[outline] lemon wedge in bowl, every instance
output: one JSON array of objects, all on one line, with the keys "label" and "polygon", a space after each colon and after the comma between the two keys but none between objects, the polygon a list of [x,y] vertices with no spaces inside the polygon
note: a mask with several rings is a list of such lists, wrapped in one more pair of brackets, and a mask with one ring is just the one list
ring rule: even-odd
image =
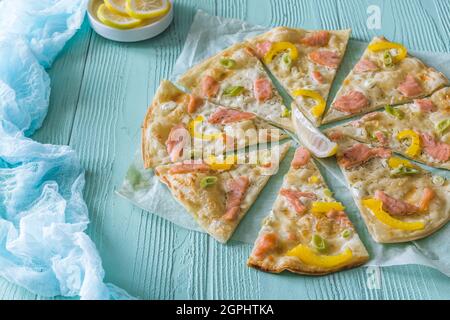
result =
[{"label": "lemon wedge in bowl", "polygon": [[104,0],[104,3],[107,8],[114,13],[122,15],[127,16],[128,14],[126,10],[126,0]]},{"label": "lemon wedge in bowl", "polygon": [[108,9],[108,8],[105,4],[101,4],[97,11],[97,16],[100,21],[104,24],[114,28],[123,29],[128,29],[133,28],[141,24],[142,20],[131,17],[118,14]]},{"label": "lemon wedge in bowl", "polygon": [[126,0],[126,12],[132,17],[139,19],[148,19],[155,18],[163,16],[169,12],[171,5],[170,0]]},{"label": "lemon wedge in bowl", "polygon": [[311,123],[298,108],[294,102],[291,106],[292,118],[292,122],[294,126],[296,134],[300,142],[308,149],[318,158],[324,158],[332,156],[337,152],[338,147],[336,143],[330,140],[321,132],[315,127]]}]

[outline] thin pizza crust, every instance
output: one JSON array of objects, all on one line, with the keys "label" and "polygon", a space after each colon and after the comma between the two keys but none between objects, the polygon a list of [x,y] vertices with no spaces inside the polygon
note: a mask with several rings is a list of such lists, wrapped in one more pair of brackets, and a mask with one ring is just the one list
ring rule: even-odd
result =
[{"label": "thin pizza crust", "polygon": [[[312,201],[329,202],[336,202],[314,162],[311,158],[306,165],[297,169],[292,166],[284,178],[283,184],[279,194],[268,217],[266,217],[247,264],[252,267],[268,272],[279,273],[286,270],[299,274],[316,275],[322,275],[358,266],[366,262],[369,256],[354,227],[342,211],[343,220],[330,217],[325,213],[312,213],[311,208]],[[320,234],[328,243],[327,255],[337,255],[348,247],[352,252],[352,258],[344,263],[333,267],[325,267],[309,264],[302,261],[299,257],[287,256],[288,251],[300,244],[311,247],[311,238],[314,233]],[[309,209],[302,214],[297,213],[285,196],[281,195],[281,191],[286,189],[316,194],[316,199],[301,198],[302,203]],[[265,236],[274,234],[277,238],[276,244],[270,247],[265,247],[265,252],[261,250]],[[346,239],[342,235],[343,230],[349,230],[350,236]]]},{"label": "thin pizza crust", "polygon": [[209,124],[207,120],[210,115],[217,110],[218,106],[211,102],[206,101],[192,113],[188,112],[189,95],[180,90],[173,84],[167,80],[163,80],[155,95],[152,104],[149,108],[145,117],[142,128],[142,152],[145,168],[152,168],[158,165],[170,163],[171,161],[167,151],[166,142],[173,127],[181,124],[187,128],[189,124],[195,119],[200,116],[205,119],[204,123],[203,132],[216,133],[225,133],[230,137],[234,139],[235,144],[230,146],[216,140],[208,141],[200,141],[196,138],[191,137],[191,143],[184,148],[183,152],[182,159],[191,159],[192,156],[197,157],[203,154],[220,153],[259,143],[264,143],[270,141],[278,141],[288,137],[282,130],[271,125],[259,118],[237,122],[225,125],[215,124],[216,125]]},{"label": "thin pizza crust", "polygon": [[[199,172],[195,172],[179,174],[171,174],[169,170],[177,164],[164,165],[156,167],[155,172],[161,182],[167,186],[176,200],[181,204],[204,230],[218,241],[223,243],[227,242],[234,232],[239,223],[256,200],[259,194],[265,186],[270,178],[277,170],[279,166],[279,162],[284,158],[290,146],[290,142],[287,142],[275,149],[270,149],[274,152],[279,152],[279,159],[271,158],[271,166],[267,168],[267,164],[252,164],[248,163],[244,164],[237,164],[230,170],[224,171],[212,170],[203,173]],[[222,219],[226,211],[227,183],[231,180],[239,177],[247,177],[249,180],[249,186],[240,205],[240,209],[237,218],[232,221]],[[201,188],[200,183],[201,179],[207,176],[212,176],[217,177],[217,181],[213,186],[206,188]],[[250,159],[256,155],[260,158],[264,158],[268,159],[263,149],[259,151],[252,151],[247,154],[247,159]]]},{"label": "thin pizza crust", "polygon": [[[442,88],[449,85],[449,81],[444,75],[433,68],[427,66],[419,59],[409,55],[398,63],[391,67],[384,66],[383,57],[385,51],[372,52],[367,48],[360,60],[368,60],[376,64],[378,69],[375,71],[362,72],[358,73],[354,67],[344,81],[333,102],[327,112],[323,120],[323,124],[345,119],[360,114],[368,113],[386,105],[396,105],[410,102],[414,99],[425,97]],[[365,95],[369,102],[369,104],[358,112],[353,113],[343,112],[336,109],[334,105],[339,98],[351,91],[358,91]],[[413,97],[404,96],[398,89],[399,85],[404,82],[408,74],[412,75],[423,89],[421,94]],[[375,37],[369,45],[379,43],[387,40],[381,37]]]},{"label": "thin pizza crust", "polygon": [[[387,159],[378,158],[374,158],[356,167],[349,169],[345,169],[339,161],[342,157],[344,151],[360,142],[344,136],[339,141],[339,146],[340,150],[337,155],[339,165],[345,177],[348,186],[365,222],[369,232],[375,241],[381,243],[398,243],[421,239],[426,237],[432,234],[441,228],[448,222],[450,215],[450,185],[449,181],[445,181],[443,185],[434,185],[431,174],[423,169],[417,168],[420,174],[404,176],[396,178],[391,177]],[[429,209],[425,212],[412,215],[393,218],[406,222],[423,222],[425,225],[424,229],[411,231],[398,229],[392,227],[377,219],[375,215],[367,208],[363,204],[361,200],[374,197],[375,191],[379,190],[383,191],[390,196],[407,202],[413,204],[418,204],[424,188],[431,187],[435,193],[434,199],[430,202]]]},{"label": "thin pizza crust", "polygon": [[[269,41],[273,43],[280,42],[289,42],[295,44],[298,51],[299,57],[289,66],[282,62],[282,54],[278,54],[270,63],[265,63],[268,68],[285,89],[297,103],[302,111],[315,126],[319,126],[321,123],[322,116],[316,117],[311,112],[312,107],[317,104],[315,100],[301,96],[295,97],[293,93],[295,90],[302,89],[313,90],[321,95],[324,100],[327,101],[332,83],[339,67],[335,68],[330,68],[313,62],[307,57],[311,52],[319,50],[330,50],[336,53],[340,56],[341,61],[345,54],[351,30],[308,30],[283,27],[277,27],[261,35],[249,40],[255,52],[257,44],[265,41]],[[329,32],[329,40],[327,44],[323,46],[312,46],[301,43],[302,39],[308,37],[317,32],[325,32]],[[322,83],[320,83],[311,75],[315,72],[319,72],[322,77]]]},{"label": "thin pizza crust", "polygon": [[[293,127],[289,116],[284,115],[286,108],[283,104],[283,101],[269,77],[262,64],[254,55],[246,43],[239,43],[213,56],[194,66],[190,69],[178,79],[178,83],[196,95],[206,98],[202,91],[201,82],[204,76],[210,76],[216,80],[220,86],[219,90],[216,96],[208,98],[215,103],[227,107],[239,109],[257,114],[261,118],[273,124],[293,132]],[[272,89],[272,95],[270,99],[262,102],[258,101],[254,93],[254,84],[257,79],[267,79]],[[242,94],[233,97],[224,95],[224,90],[233,86],[241,86],[245,88]],[[233,59],[236,63],[235,67],[229,68],[224,67],[220,62],[222,58],[228,58]]]},{"label": "thin pizza crust", "polygon": [[[409,145],[401,140],[397,139],[398,133],[404,130],[412,130],[417,133],[426,133],[432,136],[438,141],[442,143],[450,144],[450,128],[440,133],[437,126],[448,118],[450,122],[450,87],[446,87],[434,93],[431,97],[423,99],[423,101],[431,101],[435,109],[434,111],[422,111],[417,103],[412,103],[399,106],[394,109],[402,114],[401,120],[385,111],[374,112],[359,119],[327,130],[328,134],[341,135],[346,135],[356,140],[376,146],[386,146],[408,158],[428,165],[436,168],[440,168],[450,170],[450,158],[446,161],[440,161],[434,158],[426,152],[422,145],[420,153],[415,156],[411,156],[406,153]],[[376,136],[382,134],[381,141]]]}]

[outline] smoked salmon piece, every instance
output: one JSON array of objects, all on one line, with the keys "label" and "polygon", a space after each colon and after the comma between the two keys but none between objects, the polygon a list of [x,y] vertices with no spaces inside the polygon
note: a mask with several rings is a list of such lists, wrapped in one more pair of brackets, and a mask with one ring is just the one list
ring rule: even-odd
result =
[{"label": "smoked salmon piece", "polygon": [[303,197],[309,198],[311,199],[315,199],[316,197],[313,193],[307,192],[303,192],[295,190],[285,189],[281,189],[280,194],[286,198],[293,207],[295,211],[299,214],[305,213],[306,209],[305,205],[301,202],[300,198]]},{"label": "smoked salmon piece", "polygon": [[208,117],[208,122],[212,124],[227,124],[241,121],[254,119],[256,116],[255,114],[247,112],[244,112],[232,109],[228,109],[223,107],[219,107],[217,111],[210,115],[209,119]]},{"label": "smoked salmon piece", "polygon": [[272,96],[273,95],[272,86],[269,80],[265,78],[260,78],[254,81],[254,93],[256,98],[259,102],[263,102],[269,100]]},{"label": "smoked salmon piece", "polygon": [[416,79],[410,74],[408,74],[403,82],[399,85],[397,89],[405,96],[408,97],[412,97],[421,95],[423,93],[423,89],[422,88]]},{"label": "smoked salmon piece", "polygon": [[212,77],[208,75],[207,75],[203,77],[201,84],[202,95],[208,98],[212,98],[216,96],[219,90],[219,83]]},{"label": "smoked salmon piece", "polygon": [[170,174],[181,174],[199,172],[206,172],[210,170],[210,167],[206,164],[198,160],[187,160],[172,167],[168,172]]},{"label": "smoked salmon piece", "polygon": [[334,108],[342,112],[353,114],[358,113],[363,109],[369,105],[369,101],[364,94],[360,92],[355,90],[351,90],[346,94],[339,97],[333,104]]},{"label": "smoked salmon piece", "polygon": [[256,44],[256,55],[257,53],[258,57],[263,58],[268,52],[271,48],[272,44],[270,41],[264,41]]},{"label": "smoked salmon piece", "polygon": [[234,221],[237,217],[240,211],[240,206],[243,199],[246,193],[250,183],[248,178],[244,176],[228,181],[228,189],[226,201],[226,211],[223,217],[224,220],[230,221]]},{"label": "smoked salmon piece", "polygon": [[339,160],[341,165],[346,169],[354,167],[366,162],[372,158],[376,157],[387,158],[391,157],[391,150],[386,148],[371,148],[364,144],[356,144],[344,151],[341,159]]},{"label": "smoked salmon piece", "polygon": [[187,107],[188,114],[189,113],[194,113],[204,102],[202,98],[196,96],[191,94],[190,96],[189,94],[189,101]]},{"label": "smoked salmon piece", "polygon": [[378,65],[371,61],[371,60],[366,59],[362,59],[356,64],[354,69],[356,73],[359,73],[370,72],[378,70]]},{"label": "smoked salmon piece", "polygon": [[318,71],[313,71],[311,74],[311,75],[314,80],[315,81],[319,84],[323,84],[324,82],[324,78],[322,74]]},{"label": "smoked salmon piece", "polygon": [[331,68],[336,69],[339,65],[341,59],[339,55],[333,51],[327,50],[318,50],[311,52],[308,56],[310,60],[317,64]]},{"label": "smoked salmon piece", "polygon": [[447,162],[450,158],[450,145],[436,140],[433,136],[427,133],[421,133],[420,135],[424,151],[427,154],[434,159],[443,162]]},{"label": "smoked salmon piece", "polygon": [[330,33],[327,31],[317,31],[302,39],[301,40],[300,42],[305,45],[319,47],[325,46],[328,44],[330,37]]},{"label": "smoked salmon piece", "polygon": [[294,169],[298,169],[306,165],[309,161],[311,157],[310,151],[305,148],[301,147],[297,149],[294,155],[291,165]]},{"label": "smoked salmon piece", "polygon": [[437,107],[434,104],[430,99],[418,99],[414,100],[414,102],[419,108],[422,112],[433,112],[437,111]]},{"label": "smoked salmon piece", "polygon": [[260,257],[262,257],[275,248],[278,242],[278,236],[274,233],[266,233],[260,237],[255,247],[253,252],[255,256]]},{"label": "smoked salmon piece", "polygon": [[383,209],[391,215],[398,216],[410,215],[418,213],[420,209],[416,206],[408,203],[401,200],[396,199],[388,195],[384,191],[377,190],[375,193],[375,198],[383,202]]},{"label": "smoked salmon piece", "polygon": [[176,162],[182,157],[184,148],[190,141],[190,135],[187,129],[182,124],[178,124],[173,127],[172,128],[167,139],[166,144],[167,151],[172,162]]}]

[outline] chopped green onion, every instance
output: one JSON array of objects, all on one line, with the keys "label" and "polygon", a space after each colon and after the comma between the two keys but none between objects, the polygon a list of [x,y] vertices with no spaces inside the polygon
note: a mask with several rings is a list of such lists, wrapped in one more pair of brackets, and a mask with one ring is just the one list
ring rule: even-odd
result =
[{"label": "chopped green onion", "polygon": [[133,166],[131,167],[130,167],[126,175],[126,178],[132,186],[134,188],[141,183],[141,175],[139,171]]},{"label": "chopped green onion", "polygon": [[450,128],[450,119],[447,119],[440,121],[436,126],[438,133],[443,134],[446,130]]},{"label": "chopped green onion", "polygon": [[385,67],[392,67],[393,65],[393,58],[391,54],[387,49],[384,53],[383,59]]},{"label": "chopped green onion", "polygon": [[214,176],[207,176],[201,179],[200,184],[201,188],[205,189],[206,188],[213,185],[217,182],[218,178]]},{"label": "chopped green onion", "polygon": [[419,173],[419,170],[418,170],[414,168],[408,167],[402,165],[390,171],[391,176],[398,176],[413,175]]},{"label": "chopped green onion", "polygon": [[395,108],[390,105],[386,105],[385,107],[385,111],[389,114],[401,120],[402,119],[404,118],[404,113],[400,110]]},{"label": "chopped green onion", "polygon": [[244,87],[240,86],[233,86],[226,88],[223,93],[225,96],[229,96],[234,97],[239,95],[244,91]]},{"label": "chopped green onion", "polygon": [[326,250],[327,248],[327,244],[326,240],[321,237],[320,235],[314,234],[312,238],[312,244],[318,251],[322,252]]},{"label": "chopped green onion", "polygon": [[282,57],[282,60],[284,64],[288,67],[290,67],[292,64],[292,59],[289,53],[284,53]]},{"label": "chopped green onion", "polygon": [[327,187],[323,192],[326,197],[331,197],[333,196],[333,192],[331,192]]},{"label": "chopped green onion", "polygon": [[290,118],[291,116],[291,112],[287,107],[283,106],[283,111],[282,109],[281,117],[286,118]]},{"label": "chopped green onion", "polygon": [[445,183],[446,179],[444,177],[436,175],[435,175],[433,176],[432,177],[432,183],[437,186],[443,186]]},{"label": "chopped green onion", "polygon": [[349,229],[345,229],[341,234],[343,238],[347,239],[348,238],[352,235],[352,231]]},{"label": "chopped green onion", "polygon": [[230,69],[235,67],[236,65],[236,61],[232,59],[228,58],[223,58],[220,60],[220,64],[226,68]]}]

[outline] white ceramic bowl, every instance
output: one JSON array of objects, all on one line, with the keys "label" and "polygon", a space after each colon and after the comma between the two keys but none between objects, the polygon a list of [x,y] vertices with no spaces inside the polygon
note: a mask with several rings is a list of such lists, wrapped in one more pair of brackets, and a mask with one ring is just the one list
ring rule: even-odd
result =
[{"label": "white ceramic bowl", "polygon": [[161,19],[153,23],[144,26],[131,29],[117,29],[106,25],[98,20],[96,13],[99,3],[102,3],[102,0],[89,0],[87,12],[91,27],[100,35],[105,38],[115,41],[124,42],[134,42],[141,41],[152,38],[158,35],[168,28],[173,19],[173,0],[171,0],[172,5],[169,12]]}]

